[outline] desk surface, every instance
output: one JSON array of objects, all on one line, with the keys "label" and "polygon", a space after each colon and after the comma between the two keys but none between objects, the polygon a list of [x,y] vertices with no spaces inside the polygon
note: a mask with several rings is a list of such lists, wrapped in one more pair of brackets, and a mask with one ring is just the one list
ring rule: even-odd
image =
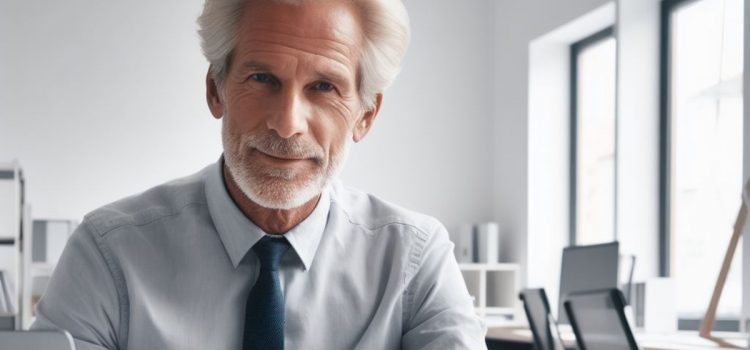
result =
[{"label": "desk surface", "polygon": [[[635,335],[639,345],[643,350],[697,350],[720,349],[720,347],[713,342],[699,337],[696,332],[681,332],[665,334],[650,334],[638,332]],[[518,343],[532,343],[532,333],[527,327],[521,326],[497,326],[488,328],[487,339],[497,341],[506,341]],[[716,333],[717,336],[723,337],[731,343],[744,348],[748,345],[747,337],[739,334],[723,333]],[[576,347],[575,338],[570,327],[560,327],[561,336],[566,347]]]}]

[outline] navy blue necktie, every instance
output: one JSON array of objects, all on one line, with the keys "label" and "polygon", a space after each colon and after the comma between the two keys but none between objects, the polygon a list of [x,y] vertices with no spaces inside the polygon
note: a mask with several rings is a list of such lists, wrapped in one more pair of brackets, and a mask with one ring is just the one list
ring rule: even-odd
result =
[{"label": "navy blue necktie", "polygon": [[265,236],[253,248],[260,261],[260,271],[256,282],[247,299],[243,345],[243,350],[279,350],[284,349],[284,300],[280,285],[278,270],[282,256],[289,248],[289,242],[284,238],[276,238]]}]

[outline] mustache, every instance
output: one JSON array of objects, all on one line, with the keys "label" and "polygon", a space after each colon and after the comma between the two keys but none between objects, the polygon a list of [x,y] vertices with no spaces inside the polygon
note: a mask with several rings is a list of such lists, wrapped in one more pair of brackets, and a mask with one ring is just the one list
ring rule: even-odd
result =
[{"label": "mustache", "polygon": [[316,144],[304,141],[301,137],[297,136],[287,139],[280,137],[271,132],[252,135],[248,136],[244,141],[244,146],[248,148],[255,148],[262,152],[275,157],[293,159],[312,159],[321,162],[324,158],[324,151]]}]

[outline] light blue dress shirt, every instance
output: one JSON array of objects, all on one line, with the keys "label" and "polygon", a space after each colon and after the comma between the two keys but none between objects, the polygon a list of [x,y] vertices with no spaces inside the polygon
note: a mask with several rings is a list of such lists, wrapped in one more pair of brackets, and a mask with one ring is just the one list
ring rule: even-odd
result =
[{"label": "light blue dress shirt", "polygon": [[[79,350],[96,349],[144,350],[157,349],[241,349],[246,298],[256,279],[260,264],[250,248],[266,234],[248,219],[233,202],[224,185],[221,160],[194,175],[174,181],[100,208],[87,215],[68,243],[38,308],[34,329],[61,328],[71,332]],[[476,315],[444,227],[435,219],[403,209],[368,194],[349,189],[336,182],[325,190],[312,214],[285,235],[292,247],[282,259],[280,276],[285,302],[285,349],[484,349],[485,326]]]}]

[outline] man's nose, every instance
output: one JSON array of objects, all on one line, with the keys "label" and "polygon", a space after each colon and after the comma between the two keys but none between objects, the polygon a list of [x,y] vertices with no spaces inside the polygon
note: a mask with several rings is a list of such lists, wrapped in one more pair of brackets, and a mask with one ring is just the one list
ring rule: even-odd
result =
[{"label": "man's nose", "polygon": [[267,127],[276,132],[281,138],[290,138],[296,135],[307,133],[308,123],[308,119],[310,112],[310,107],[308,101],[298,93],[293,91],[285,91],[274,97],[276,106],[273,110],[267,121]]}]

